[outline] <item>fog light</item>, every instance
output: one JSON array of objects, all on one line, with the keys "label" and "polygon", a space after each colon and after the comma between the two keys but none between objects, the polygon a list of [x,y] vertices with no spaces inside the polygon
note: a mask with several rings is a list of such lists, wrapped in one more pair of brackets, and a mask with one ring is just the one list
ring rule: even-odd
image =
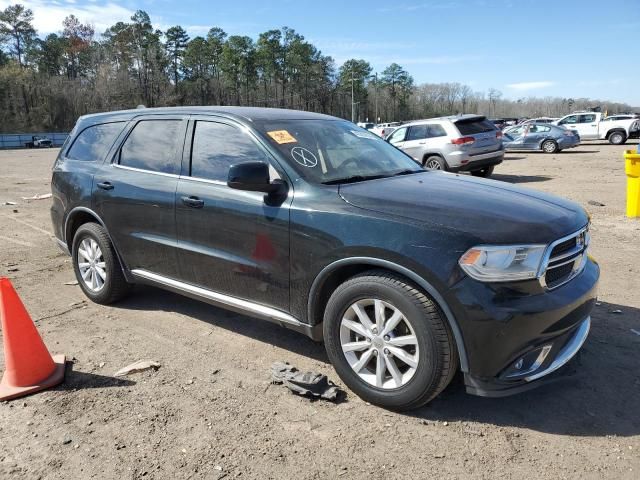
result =
[{"label": "fog light", "polygon": [[526,376],[538,370],[544,362],[553,347],[549,344],[532,351],[520,358],[515,362],[504,372],[502,376],[508,378],[514,378]]}]

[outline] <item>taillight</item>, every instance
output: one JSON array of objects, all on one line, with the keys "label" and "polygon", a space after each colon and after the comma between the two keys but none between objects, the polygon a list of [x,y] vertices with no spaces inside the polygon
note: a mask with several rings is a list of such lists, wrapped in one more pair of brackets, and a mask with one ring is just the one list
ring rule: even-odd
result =
[{"label": "taillight", "polygon": [[451,140],[451,144],[452,143],[456,145],[461,145],[474,143],[475,141],[474,137],[466,136],[468,137],[455,138]]},{"label": "taillight", "polygon": [[496,132],[496,138],[499,139],[503,138],[503,132],[499,130],[497,131]]},{"label": "taillight", "polygon": [[384,128],[381,132],[381,136],[384,137],[385,136],[385,132]]}]

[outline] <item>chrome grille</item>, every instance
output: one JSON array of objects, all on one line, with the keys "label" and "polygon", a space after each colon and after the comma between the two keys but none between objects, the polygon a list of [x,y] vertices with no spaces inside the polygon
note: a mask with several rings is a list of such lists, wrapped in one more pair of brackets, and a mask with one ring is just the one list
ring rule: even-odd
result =
[{"label": "chrome grille", "polygon": [[540,278],[542,285],[549,289],[556,288],[566,283],[580,273],[584,267],[586,259],[586,253],[590,239],[589,235],[588,226],[575,233],[560,239],[552,243],[547,250],[547,256],[543,265],[543,273]]}]

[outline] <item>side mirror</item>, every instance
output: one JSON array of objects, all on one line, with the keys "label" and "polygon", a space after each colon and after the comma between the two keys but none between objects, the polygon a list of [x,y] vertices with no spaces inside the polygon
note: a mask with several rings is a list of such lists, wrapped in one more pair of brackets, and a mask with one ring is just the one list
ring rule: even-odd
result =
[{"label": "side mirror", "polygon": [[227,183],[230,188],[241,190],[263,192],[269,194],[281,193],[285,188],[285,184],[281,182],[270,183],[269,167],[268,163],[255,161],[253,162],[246,162],[230,166]]}]

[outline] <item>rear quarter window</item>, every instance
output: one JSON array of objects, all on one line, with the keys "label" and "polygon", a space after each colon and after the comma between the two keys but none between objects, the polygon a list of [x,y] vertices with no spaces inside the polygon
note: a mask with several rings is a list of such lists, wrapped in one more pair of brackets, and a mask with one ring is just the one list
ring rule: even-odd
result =
[{"label": "rear quarter window", "polygon": [[76,138],[70,148],[66,156],[69,159],[83,161],[94,161],[103,160],[116,138],[123,128],[124,122],[111,123],[95,125],[84,129]]},{"label": "rear quarter window", "polygon": [[461,121],[454,123],[462,135],[471,135],[489,132],[497,130],[495,126],[491,121],[484,119],[483,120]]}]

